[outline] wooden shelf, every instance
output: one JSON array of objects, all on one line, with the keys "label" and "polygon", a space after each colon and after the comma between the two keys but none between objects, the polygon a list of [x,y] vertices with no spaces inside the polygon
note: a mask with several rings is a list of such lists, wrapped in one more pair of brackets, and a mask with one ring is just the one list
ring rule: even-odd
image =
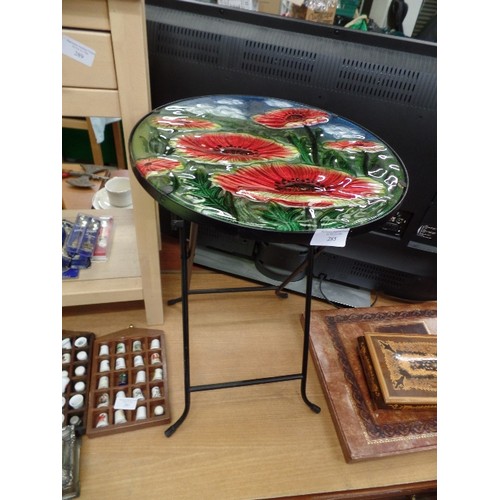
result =
[{"label": "wooden shelf", "polygon": [[62,217],[73,222],[79,212],[90,214],[99,217],[112,216],[114,225],[109,260],[100,262],[93,262],[90,268],[81,270],[78,279],[63,280],[62,286],[63,294],[62,306],[68,306],[138,300],[143,300],[142,282],[136,240],[136,235],[132,209],[110,209],[106,210],[62,210]]},{"label": "wooden shelf", "polygon": [[[63,34],[95,52],[95,65],[88,66],[63,54],[62,116],[93,116],[121,118],[124,137],[128,138],[134,126],[151,108],[144,0],[63,0],[62,8]],[[131,174],[133,210],[116,209],[116,231],[112,257],[108,263],[97,263],[90,269],[82,271],[80,278],[72,282],[64,281],[62,286],[63,306],[68,306],[136,300],[144,300],[147,325],[158,325],[163,323],[164,315],[159,258],[161,243],[158,208],[157,204],[143,189]],[[128,141],[124,140],[128,169]]]}]

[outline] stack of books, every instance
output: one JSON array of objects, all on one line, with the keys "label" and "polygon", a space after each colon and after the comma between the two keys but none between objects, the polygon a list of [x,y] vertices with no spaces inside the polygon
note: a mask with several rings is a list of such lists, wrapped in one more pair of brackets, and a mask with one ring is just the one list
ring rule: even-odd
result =
[{"label": "stack of books", "polygon": [[412,334],[404,333],[385,333],[367,332],[362,336],[357,337],[359,354],[370,395],[375,406],[380,409],[410,410],[437,408],[437,337],[433,335]]}]

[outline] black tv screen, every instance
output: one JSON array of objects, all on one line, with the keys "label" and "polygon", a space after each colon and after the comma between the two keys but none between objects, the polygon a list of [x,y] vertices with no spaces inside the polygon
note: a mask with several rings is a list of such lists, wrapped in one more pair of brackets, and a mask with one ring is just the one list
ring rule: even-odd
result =
[{"label": "black tv screen", "polygon": [[[437,252],[436,204],[437,194],[437,47],[435,43],[398,36],[360,31],[210,4],[173,0],[146,0],[146,14],[152,104],[155,108],[183,98],[213,94],[248,94],[289,99],[325,109],[359,124],[384,140],[401,158],[409,174],[409,190],[399,210],[380,228],[352,238],[345,248],[330,248],[320,254],[315,261],[315,277],[375,291],[408,300],[432,300],[436,298]],[[253,260],[260,242],[240,242],[207,228],[200,228],[199,244],[216,252],[235,254]]]}]

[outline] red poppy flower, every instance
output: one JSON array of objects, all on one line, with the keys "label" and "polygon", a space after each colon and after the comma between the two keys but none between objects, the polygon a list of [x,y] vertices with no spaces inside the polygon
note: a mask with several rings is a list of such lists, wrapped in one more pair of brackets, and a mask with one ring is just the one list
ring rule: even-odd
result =
[{"label": "red poppy flower", "polygon": [[248,163],[258,161],[291,159],[297,156],[297,150],[291,146],[282,144],[276,141],[247,134],[231,133],[214,133],[216,134],[186,135],[172,139],[172,143],[176,149],[176,154],[183,155],[198,160],[210,163],[226,162],[231,163]]},{"label": "red poppy flower", "polygon": [[374,153],[386,150],[387,148],[384,144],[372,141],[358,140],[341,140],[339,141],[327,141],[323,143],[323,146],[330,149],[355,152],[361,151]]},{"label": "red poppy flower", "polygon": [[146,178],[152,175],[159,175],[182,166],[181,162],[172,159],[162,158],[149,158],[145,159],[139,160],[136,163],[136,167],[141,174]]},{"label": "red poppy flower", "polygon": [[376,181],[366,178],[354,178],[340,171],[302,164],[277,164],[267,163],[248,167],[243,167],[233,173],[217,173],[212,176],[212,182],[220,187],[236,196],[243,197],[259,202],[274,202],[291,207],[310,207],[321,208],[335,206],[351,205],[350,200],[354,200],[381,195],[385,192],[383,185]]},{"label": "red poppy flower", "polygon": [[279,129],[298,128],[305,126],[305,125],[310,126],[322,123],[325,123],[329,121],[329,113],[319,110],[307,108],[285,108],[275,110],[262,114],[253,116],[252,119],[256,122],[269,128]]},{"label": "red poppy flower", "polygon": [[214,130],[220,128],[219,124],[206,120],[195,118],[165,116],[153,116],[152,119],[153,125],[159,128],[182,130],[191,130],[195,129]]}]

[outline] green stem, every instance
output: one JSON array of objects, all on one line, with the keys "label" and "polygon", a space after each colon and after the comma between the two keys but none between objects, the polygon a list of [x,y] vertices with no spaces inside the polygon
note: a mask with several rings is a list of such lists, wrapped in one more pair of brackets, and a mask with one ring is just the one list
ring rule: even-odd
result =
[{"label": "green stem", "polygon": [[286,137],[291,144],[296,147],[296,148],[299,152],[302,161],[307,164],[311,164],[311,158],[309,152],[304,146],[299,138],[294,134],[290,134],[292,133],[286,135]]},{"label": "green stem", "polygon": [[312,131],[309,126],[305,125],[304,124],[304,129],[305,129],[309,137],[311,145],[311,151],[313,163],[316,165],[319,165],[318,150],[317,138],[316,136]]}]

